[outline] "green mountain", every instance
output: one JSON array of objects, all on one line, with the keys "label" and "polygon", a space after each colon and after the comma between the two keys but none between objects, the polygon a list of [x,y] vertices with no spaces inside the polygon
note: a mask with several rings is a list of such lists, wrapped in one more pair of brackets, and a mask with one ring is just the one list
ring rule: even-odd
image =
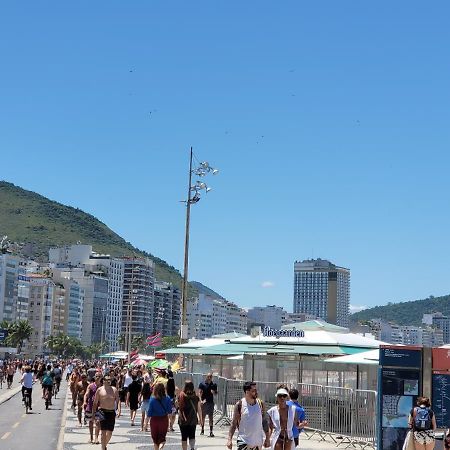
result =
[{"label": "green mountain", "polygon": [[425,299],[396,303],[389,303],[386,305],[373,307],[350,315],[352,322],[361,322],[373,319],[379,318],[394,322],[401,325],[413,325],[420,326],[422,323],[422,315],[426,313],[441,312],[445,315],[450,316],[450,295],[438,297],[431,296]]},{"label": "green mountain", "polygon": [[224,297],[208,287],[197,281],[191,281],[190,284],[200,293],[211,296],[211,297],[216,298],[224,299]]},{"label": "green mountain", "polygon": [[[0,181],[0,237],[7,235],[9,241],[18,244],[18,252],[25,256],[41,261],[46,261],[48,257],[48,249],[52,246],[70,245],[79,242],[86,244],[91,244],[96,252],[118,257],[125,256],[143,256],[150,257],[155,263],[155,276],[157,280],[171,282],[181,287],[181,277],[179,271],[154,255],[138,249],[121,237],[92,215],[86,213],[81,210],[52,201],[43,196],[21,188],[5,181]],[[192,293],[196,290],[191,287]]]}]

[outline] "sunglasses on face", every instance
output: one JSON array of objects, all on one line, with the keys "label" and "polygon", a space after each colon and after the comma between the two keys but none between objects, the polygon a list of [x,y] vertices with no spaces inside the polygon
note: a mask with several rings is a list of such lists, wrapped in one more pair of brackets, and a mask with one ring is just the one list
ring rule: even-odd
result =
[{"label": "sunglasses on face", "polygon": [[280,394],[276,396],[279,398],[287,398],[287,395],[285,394]]}]

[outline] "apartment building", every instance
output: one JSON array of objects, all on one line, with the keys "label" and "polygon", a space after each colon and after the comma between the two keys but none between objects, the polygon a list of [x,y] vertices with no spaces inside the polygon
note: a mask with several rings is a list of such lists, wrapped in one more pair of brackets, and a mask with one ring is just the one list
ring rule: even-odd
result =
[{"label": "apartment building", "polygon": [[180,331],[181,299],[181,293],[179,289],[175,287],[170,283],[164,282],[155,282],[154,292],[153,313],[153,328],[152,333],[161,332],[163,336],[175,336],[179,335]]},{"label": "apartment building", "polygon": [[255,326],[268,326],[275,329],[281,329],[282,325],[286,324],[289,315],[282,307],[274,305],[268,305],[266,306],[259,306],[251,308],[247,311],[248,325],[249,329]]},{"label": "apartment building", "polygon": [[153,330],[154,275],[154,262],[147,258],[131,258],[115,258],[110,261],[108,294],[106,337],[110,346],[110,350],[118,350],[117,340],[121,333],[128,339],[129,334],[133,336],[149,336]]},{"label": "apartment building", "polygon": [[188,337],[191,338],[203,339],[208,338],[214,335],[232,332],[243,333],[247,333],[247,313],[241,308],[234,303],[222,298],[215,298],[206,294],[201,293],[198,298],[188,300],[187,309]]},{"label": "apartment building", "polygon": [[53,304],[55,292],[55,283],[49,278],[45,276],[37,274],[30,274],[30,290],[28,316],[28,320],[33,329],[33,332],[28,343],[25,347],[25,352],[31,356],[42,355],[46,352],[46,342],[48,338],[52,333],[53,311]]}]

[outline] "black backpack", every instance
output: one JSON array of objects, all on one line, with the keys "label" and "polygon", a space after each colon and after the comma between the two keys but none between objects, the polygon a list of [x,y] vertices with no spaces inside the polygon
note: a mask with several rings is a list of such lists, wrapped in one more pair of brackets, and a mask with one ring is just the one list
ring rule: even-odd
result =
[{"label": "black backpack", "polygon": [[424,431],[432,429],[432,418],[431,409],[427,407],[415,407],[414,410],[414,429],[418,431]]}]

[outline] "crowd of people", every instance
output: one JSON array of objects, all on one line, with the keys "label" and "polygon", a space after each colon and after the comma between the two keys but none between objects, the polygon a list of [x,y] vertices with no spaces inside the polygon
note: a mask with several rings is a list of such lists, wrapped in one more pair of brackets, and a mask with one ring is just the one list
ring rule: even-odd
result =
[{"label": "crowd of people", "polygon": [[[21,375],[22,397],[29,393],[31,410],[31,396],[33,384],[39,381],[42,387],[42,398],[51,406],[52,394],[58,391],[64,372],[70,393],[71,406],[80,427],[87,426],[89,430],[89,443],[101,445],[101,449],[106,450],[113,434],[116,419],[126,410],[132,427],[138,426],[143,433],[150,432],[154,449],[160,450],[165,446],[167,434],[174,431],[174,425],[177,420],[181,436],[181,446],[183,450],[195,450],[197,426],[201,434],[205,435],[205,426],[209,427],[208,437],[214,438],[214,419],[215,397],[219,391],[211,373],[196,387],[191,379],[186,379],[182,386],[176,386],[172,369],[152,369],[145,366],[129,367],[119,363],[107,364],[96,361],[89,363],[78,360],[67,361],[55,361],[51,364],[41,361],[23,361],[0,362],[1,373],[8,374],[8,389],[12,385],[14,376],[18,371]],[[229,449],[233,449],[233,437],[237,430],[237,450],[260,450],[264,447],[269,447],[273,450],[293,450],[298,444],[299,434],[307,424],[305,412],[298,402],[298,391],[279,384],[276,394],[276,406],[268,409],[258,397],[256,382],[246,382],[243,386],[243,397],[235,405],[227,443]]]}]

